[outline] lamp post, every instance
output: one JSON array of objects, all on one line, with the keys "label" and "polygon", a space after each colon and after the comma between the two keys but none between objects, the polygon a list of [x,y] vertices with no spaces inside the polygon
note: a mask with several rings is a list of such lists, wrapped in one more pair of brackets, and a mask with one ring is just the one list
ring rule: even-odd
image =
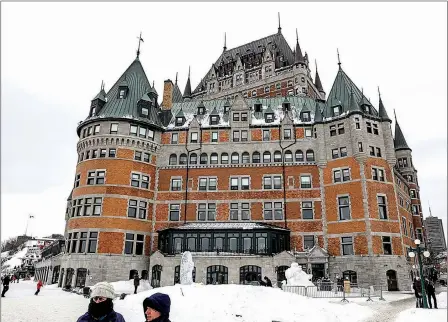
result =
[{"label": "lamp post", "polygon": [[429,257],[430,255],[429,251],[426,250],[426,248],[420,247],[420,243],[421,243],[419,239],[416,239],[414,242],[416,246],[416,248],[410,248],[409,257],[413,258],[417,255],[419,266],[420,280],[422,289],[423,307],[428,309],[428,305],[426,296],[425,287],[422,264],[421,254],[422,252],[425,258]]}]

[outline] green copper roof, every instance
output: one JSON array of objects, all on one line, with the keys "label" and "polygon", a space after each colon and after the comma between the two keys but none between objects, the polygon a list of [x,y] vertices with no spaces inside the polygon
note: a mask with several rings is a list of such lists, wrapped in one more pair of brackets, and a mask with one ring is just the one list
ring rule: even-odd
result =
[{"label": "green copper roof", "polygon": [[379,100],[379,109],[378,113],[382,120],[389,121],[391,121],[384,106],[380,95]]},{"label": "green copper roof", "polygon": [[394,146],[395,150],[411,150],[408,145],[406,141],[402,131],[399,125],[397,120],[395,118],[395,129],[394,142]]}]

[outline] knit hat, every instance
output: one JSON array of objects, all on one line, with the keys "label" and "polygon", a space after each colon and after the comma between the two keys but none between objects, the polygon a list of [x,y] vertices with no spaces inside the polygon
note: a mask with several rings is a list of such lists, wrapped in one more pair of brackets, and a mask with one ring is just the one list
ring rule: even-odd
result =
[{"label": "knit hat", "polygon": [[98,296],[113,299],[115,298],[114,286],[107,282],[100,282],[93,286],[93,291],[91,292],[91,296],[92,298]]},{"label": "knit hat", "polygon": [[171,301],[169,296],[167,294],[159,293],[154,293],[154,294],[144,300],[143,305],[144,312],[146,312],[147,307],[149,307],[159,312],[163,316],[169,317]]}]

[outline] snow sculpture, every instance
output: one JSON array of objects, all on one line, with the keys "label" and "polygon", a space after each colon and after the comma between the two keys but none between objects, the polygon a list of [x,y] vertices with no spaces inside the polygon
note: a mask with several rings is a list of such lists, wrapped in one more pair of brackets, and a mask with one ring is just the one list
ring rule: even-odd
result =
[{"label": "snow sculpture", "polygon": [[287,286],[314,286],[314,284],[309,280],[312,278],[312,274],[308,274],[303,271],[301,266],[299,266],[296,262],[292,263],[290,268],[288,268],[285,272],[285,276],[287,280]]},{"label": "snow sculpture", "polygon": [[183,285],[190,285],[193,283],[193,279],[192,275],[194,267],[194,262],[193,262],[191,253],[189,251],[185,251],[187,252],[184,252],[181,259],[180,270],[180,283]]}]

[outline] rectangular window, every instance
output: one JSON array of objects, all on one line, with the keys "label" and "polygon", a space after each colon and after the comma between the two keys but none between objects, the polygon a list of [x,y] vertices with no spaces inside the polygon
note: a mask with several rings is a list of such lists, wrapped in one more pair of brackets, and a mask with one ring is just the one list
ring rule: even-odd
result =
[{"label": "rectangular window", "polygon": [[218,132],[214,131],[210,134],[212,134],[211,137],[211,142],[218,142]]},{"label": "rectangular window", "polygon": [[359,118],[356,117],[355,120],[355,127],[356,129],[360,129],[360,125]]},{"label": "rectangular window", "polygon": [[138,128],[138,126],[134,125],[130,125],[130,135],[137,136]]},{"label": "rectangular window", "polygon": [[110,127],[110,134],[117,134],[118,132],[118,123],[112,123]]},{"label": "rectangular window", "polygon": [[180,191],[182,189],[181,178],[172,178],[171,181],[171,191]]},{"label": "rectangular window", "polygon": [[219,122],[219,117],[217,116],[211,116],[210,119],[210,125],[217,125]]},{"label": "rectangular window", "polygon": [[80,183],[80,174],[76,174],[75,179],[74,188],[75,188],[79,187]]},{"label": "rectangular window", "polygon": [[313,202],[309,201],[305,201],[307,202],[302,202],[302,219],[313,219]]},{"label": "rectangular window", "polygon": [[341,147],[340,150],[340,156],[342,157],[346,157],[347,155],[347,148],[345,147]]},{"label": "rectangular window", "polygon": [[239,113],[235,113],[234,111],[233,116],[233,121],[239,121],[240,119],[240,114]]},{"label": "rectangular window", "polygon": [[377,196],[377,200],[379,212],[379,218],[382,219],[387,220],[388,218],[387,214],[387,210],[386,197],[384,196]]},{"label": "rectangular window", "polygon": [[131,173],[131,186],[133,187],[145,189],[149,189],[149,176],[144,174],[138,173]]},{"label": "rectangular window", "polygon": [[348,196],[344,196],[342,197],[338,197],[338,206],[339,220],[347,220],[351,219],[350,210],[350,203],[349,198]]},{"label": "rectangular window", "polygon": [[249,190],[249,177],[231,177],[230,180],[230,189],[233,190]]},{"label": "rectangular window", "polygon": [[136,218],[138,214],[138,219],[146,219],[147,207],[147,202],[130,199],[129,201],[128,210],[128,217],[132,218]]},{"label": "rectangular window", "polygon": [[246,130],[242,130],[241,133],[241,142],[245,142],[248,141],[248,131]]},{"label": "rectangular window", "polygon": [[143,153],[143,161],[147,163],[150,163],[150,154],[148,153]]},{"label": "rectangular window", "polygon": [[366,122],[367,133],[372,133],[372,126],[370,122]]},{"label": "rectangular window", "polygon": [[98,236],[98,232],[90,232],[89,235],[88,248],[87,252],[90,253],[96,253],[97,243]]},{"label": "rectangular window", "polygon": [[342,182],[341,171],[342,170],[338,169],[333,171],[333,182],[335,183]]},{"label": "rectangular window", "polygon": [[378,146],[376,149],[376,155],[377,157],[381,157],[381,150]]},{"label": "rectangular window", "polygon": [[246,113],[241,113],[241,121],[247,121],[248,119],[248,114]]},{"label": "rectangular window", "polygon": [[363,146],[362,142],[358,142],[358,148],[359,152],[363,152]]},{"label": "rectangular window", "polygon": [[99,134],[100,130],[100,125],[95,125],[94,128],[94,134]]},{"label": "rectangular window", "polygon": [[169,209],[169,220],[172,221],[179,221],[180,219],[180,205],[178,204],[170,204]]},{"label": "rectangular window", "polygon": [[266,190],[270,189],[274,189],[279,190],[277,189],[282,189],[282,176],[274,176],[270,175],[272,176],[264,176],[263,179],[263,189],[267,189]]},{"label": "rectangular window", "polygon": [[353,237],[342,237],[341,239],[342,251],[342,255],[354,255],[353,242]]},{"label": "rectangular window", "polygon": [[373,146],[369,146],[370,153],[369,151],[370,155],[371,156],[375,156],[375,150]]},{"label": "rectangular window", "polygon": [[382,240],[383,250],[384,255],[392,255],[392,248],[391,237],[389,236],[382,236]]},{"label": "rectangular window", "polygon": [[339,149],[335,148],[337,149],[332,149],[332,159],[336,159],[339,158]]},{"label": "rectangular window", "polygon": [[417,198],[416,194],[416,190],[412,189],[410,191],[410,197],[413,199]]},{"label": "rectangular window", "polygon": [[330,126],[330,136],[336,136],[336,127],[337,126],[334,125]]},{"label": "rectangular window", "polygon": [[199,203],[198,206],[198,212],[197,216],[199,221],[215,221],[216,215],[216,203]]},{"label": "rectangular window", "polygon": [[134,160],[141,161],[142,159],[142,152],[138,151],[135,151],[134,154]]},{"label": "rectangular window", "polygon": [[196,132],[192,132],[190,136],[190,142],[193,143],[198,143],[198,133]]},{"label": "rectangular window", "polygon": [[100,197],[97,197],[93,198],[93,216],[100,216],[102,211],[102,200],[104,200]]},{"label": "rectangular window", "polygon": [[90,171],[88,172],[87,185],[95,185],[104,184],[105,182],[105,171],[103,170],[97,170],[95,171]]},{"label": "rectangular window", "polygon": [[238,131],[233,131],[233,142],[239,142],[240,140],[240,132]]},{"label": "rectangular window", "polygon": [[96,150],[92,150],[92,159],[98,158],[98,150],[94,149]]},{"label": "rectangular window", "polygon": [[284,129],[284,134],[283,132],[284,136],[284,139],[287,140],[291,139],[291,129]]},{"label": "rectangular window", "polygon": [[283,218],[283,206],[282,202],[264,202],[264,219],[267,220],[282,220]]},{"label": "rectangular window", "polygon": [[125,244],[125,254],[130,254],[141,255],[143,254],[144,242],[144,235],[136,234],[126,233]]},{"label": "rectangular window", "polygon": [[269,141],[270,139],[270,130],[263,130],[263,141]]},{"label": "rectangular window", "polygon": [[86,252],[87,238],[87,232],[81,232],[80,235],[79,244],[78,253],[82,253]]},{"label": "rectangular window", "polygon": [[314,247],[315,239],[313,235],[306,235],[308,236],[304,236],[304,241],[303,245],[304,249],[310,249]]},{"label": "rectangular window", "polygon": [[340,124],[338,124],[338,134],[340,135],[345,133],[344,126],[344,124],[342,123]]},{"label": "rectangular window", "polygon": [[217,189],[217,178],[213,177],[208,177],[210,178],[199,178],[198,190],[201,191],[216,191]]},{"label": "rectangular window", "polygon": [[116,150],[115,148],[111,148],[110,150],[109,148],[109,158],[115,158],[116,156]]},{"label": "rectangular window", "polygon": [[250,207],[249,203],[231,203],[230,206],[230,220],[250,220]]},{"label": "rectangular window", "polygon": [[88,136],[92,135],[92,127],[89,127],[88,130]]},{"label": "rectangular window", "polygon": [[312,129],[310,128],[305,128],[305,137],[309,138],[312,137]]},{"label": "rectangular window", "polygon": [[171,144],[177,144],[178,142],[178,133],[172,133],[171,138]]},{"label": "rectangular window", "polygon": [[402,230],[405,236],[409,235],[407,233],[407,222],[405,217],[402,217]]},{"label": "rectangular window", "polygon": [[99,157],[101,158],[105,158],[107,154],[107,149],[100,149],[100,152]]},{"label": "rectangular window", "polygon": [[311,180],[311,176],[309,175],[301,175],[300,178],[300,188],[303,189],[311,188],[312,187]]},{"label": "rectangular window", "polygon": [[374,123],[373,126],[373,134],[378,135],[379,133],[378,129],[378,125]]},{"label": "rectangular window", "polygon": [[139,127],[139,137],[146,138],[147,129],[143,127]]}]

